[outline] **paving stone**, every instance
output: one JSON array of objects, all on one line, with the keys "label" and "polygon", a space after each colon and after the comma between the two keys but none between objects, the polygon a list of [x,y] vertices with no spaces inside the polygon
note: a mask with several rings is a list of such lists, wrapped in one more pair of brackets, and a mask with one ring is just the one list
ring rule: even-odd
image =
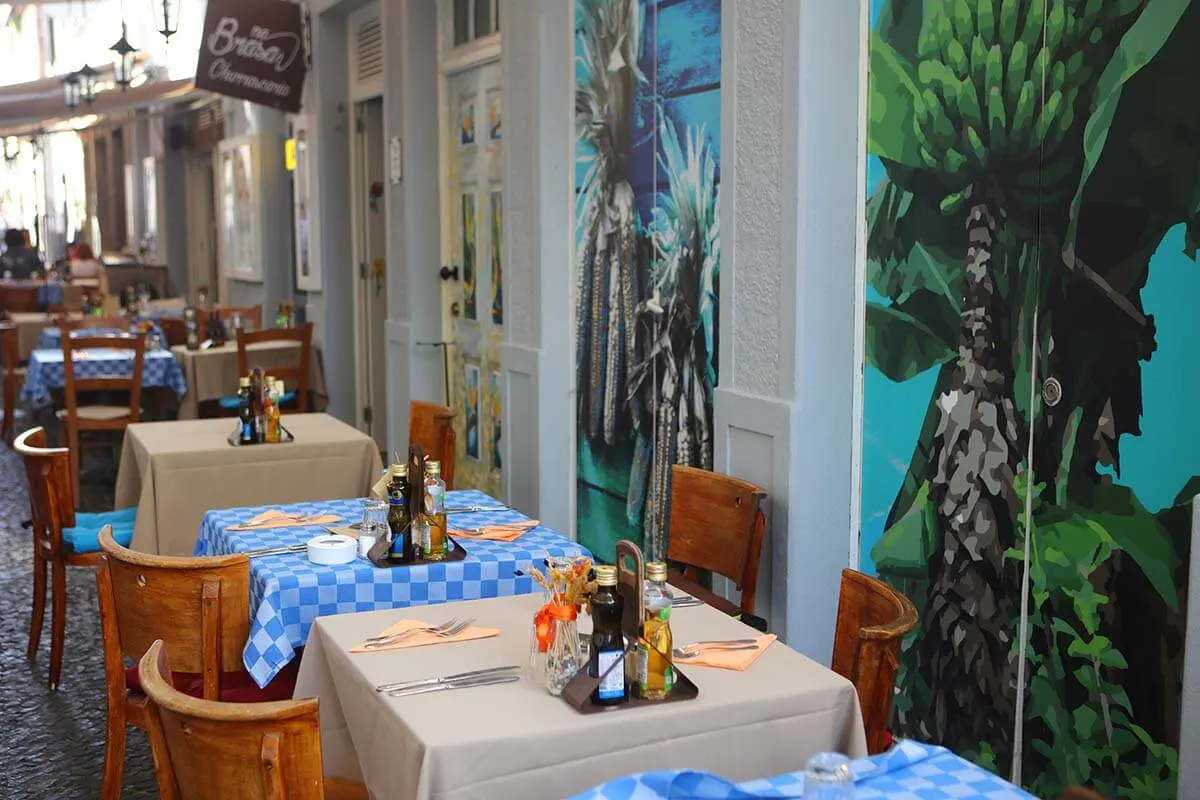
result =
[{"label": "paving stone", "polygon": [[[30,531],[20,523],[30,517],[24,470],[19,458],[0,442],[0,544],[11,556],[0,561],[0,765],[0,800],[90,800],[99,796],[106,728],[106,707],[102,643],[93,570],[77,567],[68,569],[68,616],[64,661],[59,691],[51,692],[46,685],[49,660],[49,608],[36,661],[25,661],[32,591],[32,551]],[[131,728],[128,735],[123,798],[157,798],[152,761],[145,735]],[[84,510],[111,509],[114,471],[110,455],[99,453],[85,457],[82,493]]]}]

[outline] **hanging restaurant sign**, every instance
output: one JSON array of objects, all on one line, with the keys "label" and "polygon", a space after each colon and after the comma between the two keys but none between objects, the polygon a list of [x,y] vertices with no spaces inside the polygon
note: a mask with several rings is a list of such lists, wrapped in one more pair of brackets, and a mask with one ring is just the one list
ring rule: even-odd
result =
[{"label": "hanging restaurant sign", "polygon": [[294,113],[300,110],[302,89],[308,66],[303,5],[287,0],[209,0],[206,15],[195,80],[196,87]]}]

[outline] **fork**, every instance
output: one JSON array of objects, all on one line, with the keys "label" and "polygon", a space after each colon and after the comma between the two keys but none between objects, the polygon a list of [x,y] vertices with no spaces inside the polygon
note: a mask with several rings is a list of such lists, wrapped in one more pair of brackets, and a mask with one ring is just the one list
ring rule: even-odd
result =
[{"label": "fork", "polygon": [[474,622],[474,618],[458,619],[457,618],[439,626],[415,628],[387,636],[377,636],[367,640],[364,646],[368,648],[373,648],[392,645],[409,636],[420,633],[430,633],[443,638],[452,637],[462,632]]},{"label": "fork", "polygon": [[674,649],[674,656],[681,658],[689,658],[709,650],[732,651],[752,649],[757,649],[758,644],[756,639],[736,639],[723,641],[706,641],[696,642],[686,646]]}]

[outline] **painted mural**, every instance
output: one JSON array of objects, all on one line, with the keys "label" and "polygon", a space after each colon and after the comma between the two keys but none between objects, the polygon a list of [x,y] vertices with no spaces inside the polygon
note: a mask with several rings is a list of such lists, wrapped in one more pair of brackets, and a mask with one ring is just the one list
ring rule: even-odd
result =
[{"label": "painted mural", "polygon": [[717,376],[717,305],[719,269],[717,212],[720,108],[720,0],[576,0],[576,269],[579,540],[602,559],[611,560],[616,541],[627,538],[642,543],[649,557],[662,558],[665,552],[671,464],[687,464],[712,469],[712,405]]},{"label": "painted mural", "polygon": [[897,734],[948,745],[1048,798],[1069,784],[1087,784],[1112,797],[1175,797],[1191,505],[1200,483],[1200,419],[1193,408],[1200,382],[1193,364],[1200,322],[1192,307],[1200,285],[1200,107],[1193,101],[1200,76],[1200,0],[873,0],[870,64],[863,563],[906,592],[920,608],[922,622],[905,644],[896,719]]}]

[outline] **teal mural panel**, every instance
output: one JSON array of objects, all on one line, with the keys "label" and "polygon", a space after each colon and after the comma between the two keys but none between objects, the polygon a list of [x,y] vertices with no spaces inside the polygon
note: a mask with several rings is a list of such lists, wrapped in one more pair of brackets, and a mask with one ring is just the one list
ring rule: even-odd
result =
[{"label": "teal mural panel", "polygon": [[1021,782],[1037,796],[1050,797],[1069,784],[1089,784],[1109,797],[1175,797],[1192,500],[1200,486],[1200,421],[1193,407],[1200,380],[1192,366],[1200,335],[1200,317],[1190,308],[1200,286],[1195,256],[1200,234],[1200,108],[1189,100],[1200,77],[1200,3],[1187,0],[873,0],[869,51],[867,311],[861,565],[909,593],[921,612],[918,628],[904,645],[895,723],[897,733],[946,745],[1007,776],[1019,762]]},{"label": "teal mural panel", "polygon": [[719,185],[720,103],[720,0],[576,0],[576,216],[578,456],[577,497],[579,540],[602,560],[612,560],[616,541],[627,538],[640,544],[653,558],[665,555],[670,465],[677,463],[712,468],[712,397],[718,374],[716,353],[719,258],[716,211]]}]

